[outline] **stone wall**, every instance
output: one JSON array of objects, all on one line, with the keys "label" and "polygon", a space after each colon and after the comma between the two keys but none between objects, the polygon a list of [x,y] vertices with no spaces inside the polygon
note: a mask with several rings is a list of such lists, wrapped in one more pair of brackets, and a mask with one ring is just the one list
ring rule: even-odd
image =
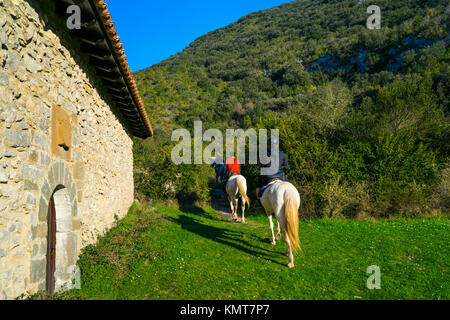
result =
[{"label": "stone wall", "polygon": [[[115,219],[124,217],[133,200],[133,176],[132,141],[124,123],[111,106],[94,76],[73,47],[66,44],[62,35],[43,19],[44,15],[34,2],[29,0],[0,0],[0,299],[10,299],[26,292],[34,292],[45,289],[47,234],[47,216],[49,199],[56,190],[65,189],[65,195],[57,195],[68,205],[57,210],[57,252],[56,279],[58,290],[70,283],[81,248],[96,241],[98,234],[102,234],[111,227]],[[56,108],[62,119],[59,125],[54,118]],[[71,215],[66,206],[72,207]]]}]

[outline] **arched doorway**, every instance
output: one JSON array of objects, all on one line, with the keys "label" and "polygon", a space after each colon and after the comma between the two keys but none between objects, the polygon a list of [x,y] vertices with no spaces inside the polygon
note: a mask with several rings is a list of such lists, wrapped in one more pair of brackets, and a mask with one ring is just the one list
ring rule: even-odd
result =
[{"label": "arched doorway", "polygon": [[67,167],[64,161],[56,161],[52,165],[39,188],[40,192],[39,208],[32,217],[31,230],[31,244],[30,283],[34,291],[60,291],[74,288],[79,285],[80,272],[77,265],[80,243],[81,229],[82,225],[79,212],[76,186],[72,178],[71,169]]},{"label": "arched doorway", "polygon": [[67,232],[71,232],[72,216],[72,203],[68,189],[63,186],[58,186],[50,198],[48,207],[47,224],[48,228],[47,239],[46,284],[46,290],[50,293],[54,293],[56,288],[61,287],[62,283],[67,281],[64,269],[70,259],[69,255],[73,253],[68,251],[68,241]]}]

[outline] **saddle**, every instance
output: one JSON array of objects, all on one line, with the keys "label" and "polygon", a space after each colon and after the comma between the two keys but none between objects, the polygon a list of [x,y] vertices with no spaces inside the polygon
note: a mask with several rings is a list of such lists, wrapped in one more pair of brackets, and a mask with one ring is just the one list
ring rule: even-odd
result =
[{"label": "saddle", "polygon": [[266,184],[262,187],[259,190],[258,194],[258,198],[261,198],[265,191],[269,189],[273,186],[273,182],[278,181],[276,180],[285,181],[284,177],[282,176],[280,177],[274,177],[270,178]]}]

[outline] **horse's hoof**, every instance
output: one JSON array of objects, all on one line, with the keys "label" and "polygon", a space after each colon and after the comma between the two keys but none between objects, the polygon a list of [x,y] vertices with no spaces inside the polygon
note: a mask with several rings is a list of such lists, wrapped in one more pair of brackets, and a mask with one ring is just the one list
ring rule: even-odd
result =
[{"label": "horse's hoof", "polygon": [[289,257],[289,252],[285,252],[285,254],[283,254],[287,257]]},{"label": "horse's hoof", "polygon": [[271,243],[274,247],[276,244],[276,242],[271,242]]},{"label": "horse's hoof", "polygon": [[288,266],[290,268],[294,268],[294,263],[289,263]]},{"label": "horse's hoof", "polygon": [[281,235],[279,234],[276,235],[276,240],[280,240],[281,239]]},{"label": "horse's hoof", "polygon": [[245,225],[246,221],[245,218],[244,220],[243,218],[242,223],[244,223]]}]

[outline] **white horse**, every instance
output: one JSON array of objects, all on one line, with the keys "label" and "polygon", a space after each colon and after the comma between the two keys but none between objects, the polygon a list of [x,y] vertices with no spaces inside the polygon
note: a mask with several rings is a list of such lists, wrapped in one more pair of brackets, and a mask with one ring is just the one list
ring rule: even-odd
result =
[{"label": "white horse", "polygon": [[296,188],[291,183],[278,180],[274,180],[264,192],[260,200],[268,216],[271,230],[272,242],[271,240],[272,245],[276,245],[273,227],[272,215],[275,214],[277,221],[277,232],[276,239],[280,240],[282,230],[285,237],[287,248],[286,254],[289,258],[289,262],[288,267],[293,269],[294,265],[293,251],[301,250],[298,232],[298,210],[300,206],[300,196]]},{"label": "white horse", "polygon": [[246,193],[247,189],[246,179],[241,175],[233,175],[228,179],[226,186],[226,190],[230,204],[231,211],[232,211],[233,219],[235,222],[238,218],[237,215],[238,203],[238,199],[240,195],[242,202],[242,222],[245,223],[245,218],[244,214],[246,201],[249,205],[250,202]]}]

